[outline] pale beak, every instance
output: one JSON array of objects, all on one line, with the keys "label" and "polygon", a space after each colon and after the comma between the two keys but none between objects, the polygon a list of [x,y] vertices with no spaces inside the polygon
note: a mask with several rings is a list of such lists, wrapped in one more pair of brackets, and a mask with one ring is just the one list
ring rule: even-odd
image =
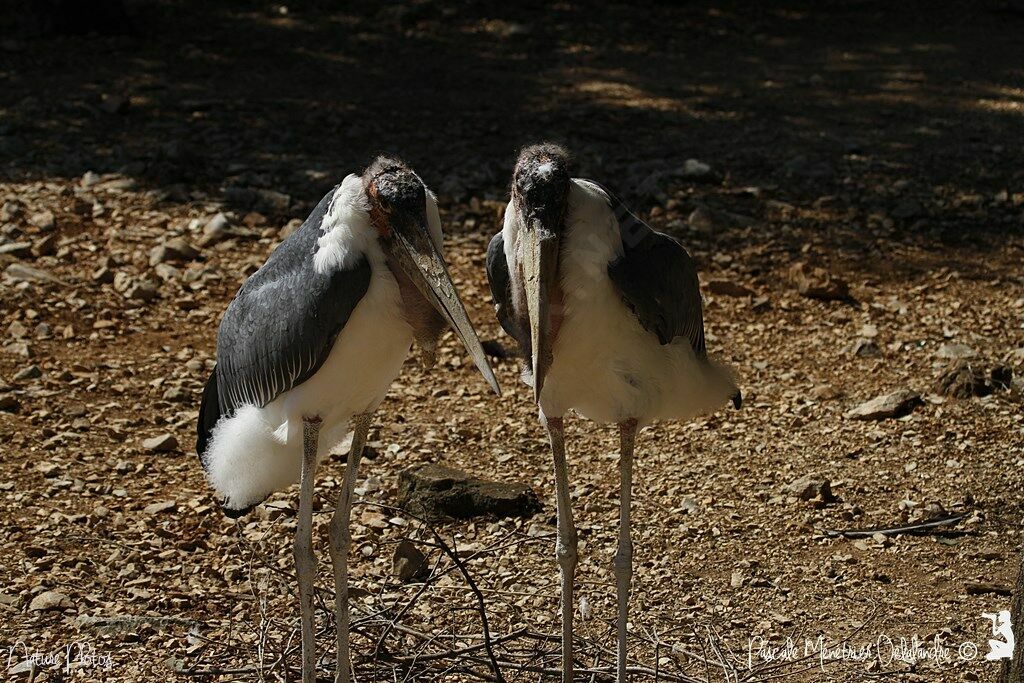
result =
[{"label": "pale beak", "polygon": [[549,307],[551,293],[554,287],[557,273],[559,243],[558,236],[538,219],[531,219],[532,229],[522,230],[523,249],[522,268],[530,328],[532,375],[535,401],[539,403],[547,371],[551,362]]},{"label": "pale beak", "polygon": [[414,237],[405,236],[404,231],[392,231],[392,244],[389,253],[428,301],[442,314],[468,351],[475,364],[495,393],[500,396],[501,390],[484,352],[479,339],[454,286],[444,261],[425,228],[410,231]]}]

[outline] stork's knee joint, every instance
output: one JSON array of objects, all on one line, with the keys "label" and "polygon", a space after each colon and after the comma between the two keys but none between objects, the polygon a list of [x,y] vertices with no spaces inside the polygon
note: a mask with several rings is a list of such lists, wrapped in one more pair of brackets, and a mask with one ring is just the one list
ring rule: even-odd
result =
[{"label": "stork's knee joint", "polygon": [[613,567],[617,573],[626,572],[632,570],[632,563],[633,551],[631,541],[620,545],[613,559]]},{"label": "stork's knee joint", "polygon": [[576,538],[571,538],[566,542],[561,539],[556,543],[556,558],[560,565],[564,567],[569,566],[574,566],[577,562],[578,556]]}]

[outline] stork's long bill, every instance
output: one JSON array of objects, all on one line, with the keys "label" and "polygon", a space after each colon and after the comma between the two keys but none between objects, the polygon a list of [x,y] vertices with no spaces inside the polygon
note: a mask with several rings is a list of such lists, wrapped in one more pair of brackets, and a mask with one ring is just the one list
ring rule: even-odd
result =
[{"label": "stork's long bill", "polygon": [[477,367],[496,394],[501,395],[500,387],[487,359],[477,334],[457,293],[444,261],[430,237],[425,225],[415,230],[394,230],[387,244],[388,252],[423,295],[447,321],[469,353]]},{"label": "stork's long bill", "polygon": [[539,402],[547,370],[551,362],[550,333],[550,297],[555,285],[557,273],[559,246],[558,232],[539,218],[528,219],[523,235],[523,252],[522,265],[527,307],[530,326],[534,399]]}]

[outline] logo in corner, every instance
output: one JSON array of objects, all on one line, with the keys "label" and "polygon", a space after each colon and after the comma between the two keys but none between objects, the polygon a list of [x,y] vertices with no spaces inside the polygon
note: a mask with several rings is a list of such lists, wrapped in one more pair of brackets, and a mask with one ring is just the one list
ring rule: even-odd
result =
[{"label": "logo in corner", "polygon": [[992,634],[1004,640],[989,639],[990,652],[985,655],[985,660],[994,661],[1012,658],[1015,642],[1009,610],[1001,610],[997,613],[982,613],[982,618],[990,620],[992,624]]}]

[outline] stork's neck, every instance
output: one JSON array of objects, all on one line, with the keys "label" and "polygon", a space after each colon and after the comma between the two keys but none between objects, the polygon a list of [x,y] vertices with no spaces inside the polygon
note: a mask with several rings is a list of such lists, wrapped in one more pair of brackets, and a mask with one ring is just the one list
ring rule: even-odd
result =
[{"label": "stork's neck", "polygon": [[427,366],[432,364],[435,356],[437,343],[446,326],[446,322],[442,316],[393,259],[388,258],[386,264],[398,284],[402,300],[402,309],[405,320],[412,329],[415,342],[423,351]]}]

